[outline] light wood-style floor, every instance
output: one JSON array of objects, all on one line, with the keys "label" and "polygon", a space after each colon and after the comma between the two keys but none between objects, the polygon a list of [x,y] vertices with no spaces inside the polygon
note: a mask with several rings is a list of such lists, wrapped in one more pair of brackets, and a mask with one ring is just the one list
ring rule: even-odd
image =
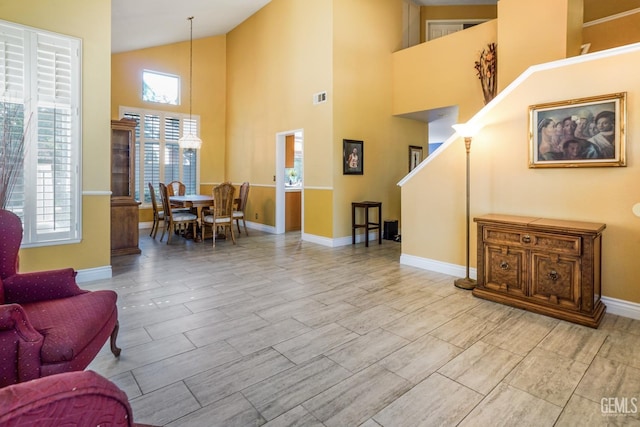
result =
[{"label": "light wood-style floor", "polygon": [[176,237],[169,246],[152,239],[141,229],[141,255],[113,258],[113,279],[81,285],[88,289],[113,289],[119,293],[120,344],[124,351],[118,360],[105,347],[89,368],[111,379],[128,394],[136,422],[174,426],[456,426],[565,426],[640,425],[640,321],[607,314],[602,325],[596,330],[474,298],[470,292],[454,288],[452,277],[398,264],[401,246],[397,242],[329,248],[301,241],[299,233],[272,236],[250,229],[251,236],[240,235],[235,246],[228,241],[196,243]]}]

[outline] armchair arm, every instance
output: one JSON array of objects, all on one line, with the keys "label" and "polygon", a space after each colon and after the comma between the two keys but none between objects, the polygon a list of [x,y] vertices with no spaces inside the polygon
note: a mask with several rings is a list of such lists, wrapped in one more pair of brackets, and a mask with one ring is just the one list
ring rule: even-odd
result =
[{"label": "armchair arm", "polygon": [[0,349],[0,387],[15,383],[29,380],[40,376],[40,352],[44,339],[42,335],[32,327],[25,312],[19,304],[0,305],[0,340],[3,344]]},{"label": "armchair arm", "polygon": [[0,425],[7,426],[34,425],[96,425],[134,426],[132,413],[126,394],[111,382],[92,371],[78,371],[43,377],[36,380],[22,383],[0,389]]},{"label": "armchair arm", "polygon": [[77,272],[71,268],[25,273],[19,273],[4,279],[3,280],[5,302],[22,304],[32,302],[64,298],[88,292],[79,288],[75,279]]}]

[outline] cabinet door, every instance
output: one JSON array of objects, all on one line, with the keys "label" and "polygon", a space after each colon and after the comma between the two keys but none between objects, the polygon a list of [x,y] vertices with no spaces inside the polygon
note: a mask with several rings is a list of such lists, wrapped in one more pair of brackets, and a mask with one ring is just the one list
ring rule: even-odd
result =
[{"label": "cabinet door", "polygon": [[542,253],[532,252],[532,273],[531,296],[548,304],[560,306],[567,308],[580,310],[580,259],[575,257],[563,256],[556,254]]},{"label": "cabinet door", "polygon": [[130,167],[132,162],[131,155],[132,155],[131,148],[130,131],[118,129],[112,129],[112,166],[111,183],[112,195],[115,197],[129,197],[133,196],[130,191],[130,183],[131,171]]},{"label": "cabinet door", "polygon": [[516,295],[526,296],[526,288],[527,267],[526,262],[526,251],[523,249],[504,246],[485,245],[485,287],[494,290]]}]

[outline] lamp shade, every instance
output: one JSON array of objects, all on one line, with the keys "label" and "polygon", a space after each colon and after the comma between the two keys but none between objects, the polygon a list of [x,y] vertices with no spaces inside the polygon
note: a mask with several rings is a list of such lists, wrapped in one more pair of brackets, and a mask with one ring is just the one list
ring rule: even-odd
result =
[{"label": "lamp shade", "polygon": [[192,149],[196,150],[200,148],[202,144],[202,140],[195,135],[189,133],[178,140],[179,146],[183,149]]},{"label": "lamp shade", "polygon": [[480,130],[481,126],[477,124],[473,123],[466,123],[462,124],[456,124],[452,125],[457,134],[463,137],[473,137]]}]

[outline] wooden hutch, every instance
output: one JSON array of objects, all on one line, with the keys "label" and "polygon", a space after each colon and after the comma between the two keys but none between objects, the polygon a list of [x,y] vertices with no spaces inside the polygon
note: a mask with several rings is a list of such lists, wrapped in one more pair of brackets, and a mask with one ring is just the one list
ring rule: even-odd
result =
[{"label": "wooden hutch", "polygon": [[136,121],[127,119],[111,120],[111,256],[115,256],[141,253],[139,246],[139,233],[138,229],[139,217],[139,208],[140,202],[135,199],[135,135]]}]

